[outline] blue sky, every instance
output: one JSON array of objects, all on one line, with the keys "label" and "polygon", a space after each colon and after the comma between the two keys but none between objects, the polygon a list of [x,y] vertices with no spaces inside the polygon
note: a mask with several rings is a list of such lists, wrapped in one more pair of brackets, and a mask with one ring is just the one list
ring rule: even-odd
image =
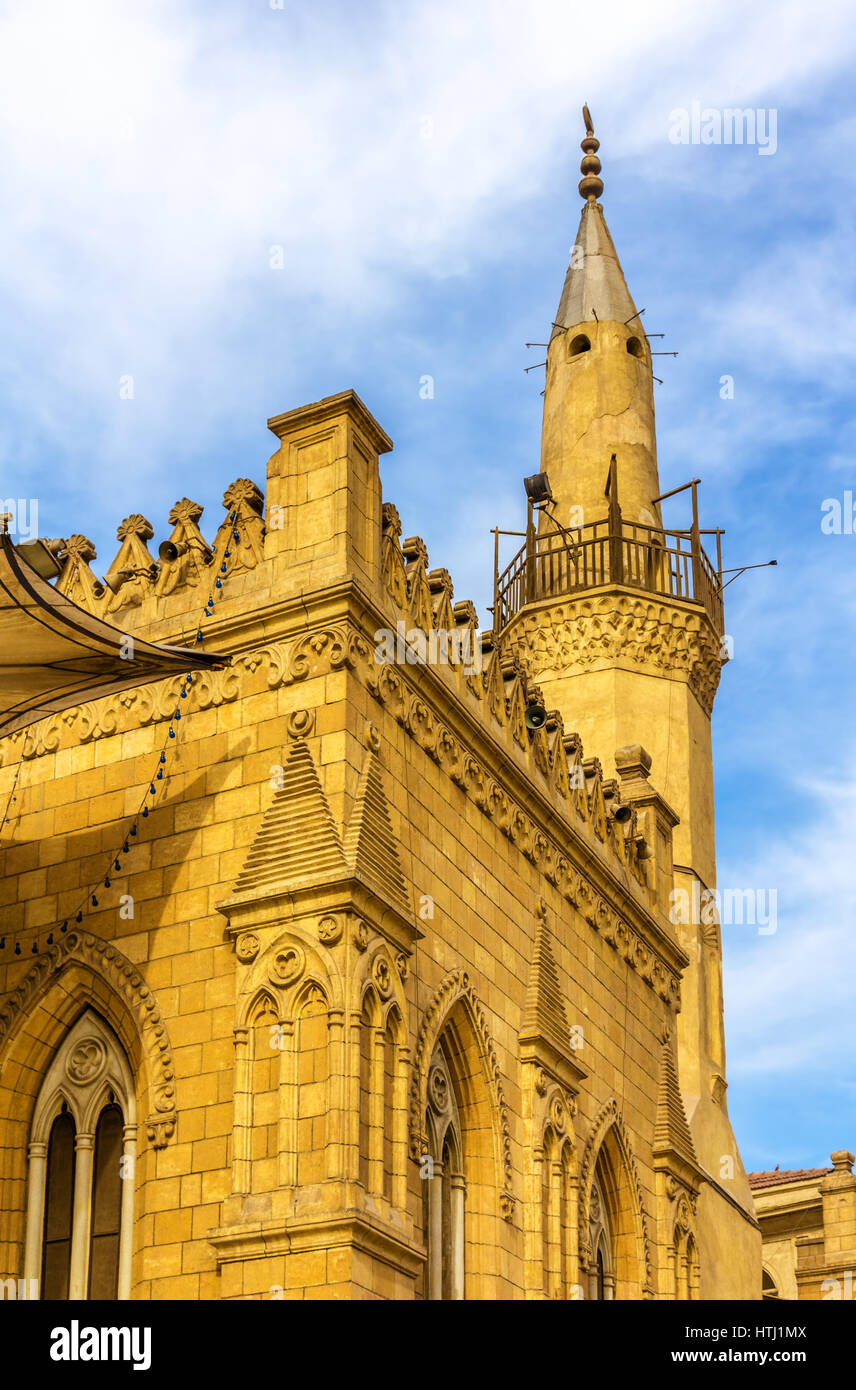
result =
[{"label": "blue sky", "polygon": [[[727,527],[726,565],[778,559],[778,568],[747,575],[728,589],[727,628],[735,647],[714,710],[720,884],[777,890],[777,933],[724,927],[730,1111],[747,1168],[814,1165],[856,1140],[851,1032],[856,946],[849,875],[856,795],[856,738],[852,723],[855,536],[821,534],[821,501],[856,488],[852,443],[854,357],[853,172],[856,125],[851,79],[856,33],[845,3],[692,6],[607,0],[596,8],[547,0],[434,0],[429,4],[168,3],[66,5],[0,6],[0,314],[0,496],[38,496],[42,535],[84,532],[97,544],[100,573],[116,554],[115,526],[131,511],[143,511],[163,538],[170,506],[185,494],[204,504],[203,531],[215,532],[224,488],[238,475],[264,482],[269,416],[352,385],[396,442],[382,463],[384,494],[485,620],[491,582],[492,524],[519,525],[522,476],[538,469],[542,376],[523,342],[546,339],[578,220],[579,105],[588,100],[601,144],[607,218],[635,300],[678,358],[664,358],[656,399],[662,488],[701,476],[704,524]],[[777,111],[777,149],[671,144],[670,114],[693,103]],[[734,400],[720,399],[722,375],[734,376]],[[119,380],[134,376],[134,400],[120,399]],[[423,375],[435,378],[434,399],[419,397]],[[282,269],[271,269],[271,247],[282,247]]]}]

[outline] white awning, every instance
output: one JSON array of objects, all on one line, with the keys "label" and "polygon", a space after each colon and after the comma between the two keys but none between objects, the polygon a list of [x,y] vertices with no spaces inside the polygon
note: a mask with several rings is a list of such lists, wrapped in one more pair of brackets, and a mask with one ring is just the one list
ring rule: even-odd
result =
[{"label": "white awning", "polygon": [[128,635],[76,605],[35,572],[16,550],[8,534],[0,534],[0,737],[7,736],[45,717],[90,700],[175,674],[227,665],[230,658],[190,648],[151,643],[133,636],[133,656],[122,657],[121,650],[128,645]]}]

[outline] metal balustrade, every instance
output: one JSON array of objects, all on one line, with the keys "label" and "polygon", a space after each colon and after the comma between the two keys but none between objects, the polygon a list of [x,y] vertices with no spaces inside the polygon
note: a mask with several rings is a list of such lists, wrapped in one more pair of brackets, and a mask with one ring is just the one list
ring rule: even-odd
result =
[{"label": "metal balustrade", "polygon": [[[496,554],[494,592],[494,629],[500,632],[525,604],[609,585],[620,585],[702,606],[708,614],[718,635],[723,632],[723,605],[721,589],[721,531],[702,531],[695,525],[689,530],[672,530],[623,521],[617,508],[611,508],[609,518],[572,529],[537,532],[531,518],[524,545],[500,573],[498,563],[499,535],[522,534],[496,531]],[[701,535],[716,535],[718,562],[716,568],[701,545]]]}]

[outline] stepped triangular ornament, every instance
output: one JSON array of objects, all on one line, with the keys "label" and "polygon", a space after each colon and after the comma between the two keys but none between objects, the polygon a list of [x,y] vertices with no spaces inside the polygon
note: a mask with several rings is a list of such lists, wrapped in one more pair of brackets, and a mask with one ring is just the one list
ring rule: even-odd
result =
[{"label": "stepped triangular ornament", "polygon": [[675,1153],[688,1164],[699,1166],[697,1160],[680,1089],[671,1036],[668,1032],[661,1045],[661,1057],[658,1082],[658,1095],[653,1148],[654,1154],[670,1152]]},{"label": "stepped triangular ornament", "polygon": [[296,880],[322,880],[346,872],[346,864],[338,833],[327,803],[310,750],[305,740],[301,739],[293,743],[283,770],[281,787],[277,788],[249,852],[235,889],[237,894],[284,887]]},{"label": "stepped triangular ornament", "polygon": [[389,812],[380,763],[373,751],[369,750],[363,770],[353,810],[345,838],[345,852],[349,866],[358,877],[382,889],[388,899],[401,909],[407,910],[407,892]]},{"label": "stepped triangular ornament", "polygon": [[537,910],[537,928],[521,1023],[520,1039],[543,1038],[564,1057],[568,1053],[570,1035],[557,966],[553,952],[545,905],[540,899]]}]

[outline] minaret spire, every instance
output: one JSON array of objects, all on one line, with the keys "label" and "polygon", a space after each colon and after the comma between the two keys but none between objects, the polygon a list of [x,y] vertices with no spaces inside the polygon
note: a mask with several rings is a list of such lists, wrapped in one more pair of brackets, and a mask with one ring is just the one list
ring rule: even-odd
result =
[{"label": "minaret spire", "polygon": [[638,311],[628,288],[598,197],[604,192],[597,140],[588,106],[582,107],[586,135],[582,138],[579,191],[585,202],[550,337],[545,388],[541,469],[548,474],[563,522],[582,511],[586,523],[606,518],[608,504],[604,494],[611,456],[616,453],[621,487],[620,503],[626,520],[659,525],[659,508],[651,501],[660,494],[656,458],[653,389],[650,350]]}]

